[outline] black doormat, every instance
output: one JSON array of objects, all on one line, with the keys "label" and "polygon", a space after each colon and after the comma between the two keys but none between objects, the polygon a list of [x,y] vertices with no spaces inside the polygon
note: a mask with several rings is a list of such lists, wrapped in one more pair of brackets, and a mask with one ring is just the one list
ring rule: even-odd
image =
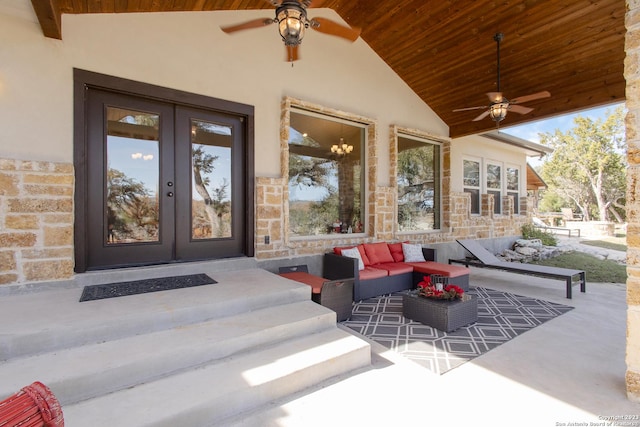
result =
[{"label": "black doormat", "polygon": [[103,299],[153,292],[185,288],[218,283],[206,274],[195,274],[190,275],[156,278],[133,281],[114,283],[97,285],[85,286],[79,302]]}]

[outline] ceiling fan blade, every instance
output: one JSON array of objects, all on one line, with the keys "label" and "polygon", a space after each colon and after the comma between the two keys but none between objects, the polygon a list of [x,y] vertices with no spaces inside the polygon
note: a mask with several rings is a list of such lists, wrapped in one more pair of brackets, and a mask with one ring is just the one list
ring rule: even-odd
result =
[{"label": "ceiling fan blade", "polygon": [[324,3],[327,0],[310,0],[309,3],[308,7],[317,8],[321,8]]},{"label": "ceiling fan blade", "polygon": [[537,93],[524,96],[515,98],[516,99],[511,100],[511,103],[521,103],[533,100],[550,97],[551,96],[550,92],[546,91],[542,91]]},{"label": "ceiling fan blade", "polygon": [[503,98],[503,96],[502,92],[488,92],[487,95],[491,102],[494,103],[502,102]]},{"label": "ceiling fan blade", "polygon": [[485,106],[468,107],[466,108],[456,109],[452,110],[453,112],[466,111],[472,110],[483,109],[487,108],[486,104]]},{"label": "ceiling fan blade", "polygon": [[357,27],[353,28],[339,24],[331,20],[324,18],[314,18],[309,21],[312,28],[319,32],[343,38],[353,42],[358,38],[361,32],[361,29]]},{"label": "ceiling fan blade", "polygon": [[293,62],[299,59],[300,59],[299,50],[299,45],[295,45],[297,46],[285,46],[286,54],[286,59],[284,59],[288,62]]},{"label": "ceiling fan blade", "polygon": [[533,111],[533,108],[531,108],[519,105],[510,105],[509,110],[510,111],[521,114],[527,114],[532,111]]},{"label": "ceiling fan blade", "polygon": [[489,115],[489,110],[486,110],[478,116],[471,121],[479,121],[483,119],[487,116]]},{"label": "ceiling fan blade", "polygon": [[229,34],[238,31],[262,27],[273,23],[275,20],[268,18],[263,18],[249,21],[239,24],[229,26],[221,27],[221,30]]}]

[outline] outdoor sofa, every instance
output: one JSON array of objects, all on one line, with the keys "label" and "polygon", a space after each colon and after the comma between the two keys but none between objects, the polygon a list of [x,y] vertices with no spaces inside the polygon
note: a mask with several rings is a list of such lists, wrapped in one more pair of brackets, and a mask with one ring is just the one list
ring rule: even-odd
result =
[{"label": "outdoor sofa", "polygon": [[[402,242],[396,243],[379,242],[359,245],[354,247],[335,247],[332,253],[325,253],[323,263],[323,277],[330,280],[354,278],[353,299],[357,301],[391,293],[412,289],[422,280],[425,275],[437,275],[446,276],[448,283],[455,284],[465,290],[469,290],[469,268],[435,262],[436,256],[436,249],[422,247],[421,251],[425,261],[405,262]],[[357,248],[364,265],[362,269],[359,268],[359,259],[341,255],[342,251]]]},{"label": "outdoor sofa", "polygon": [[586,292],[586,276],[585,272],[581,270],[522,263],[514,262],[501,261],[479,243],[474,240],[458,240],[456,241],[472,255],[463,259],[449,259],[449,264],[456,263],[462,264],[466,267],[472,266],[476,267],[503,270],[508,272],[548,278],[565,280],[566,285],[566,298],[572,299],[572,286],[575,277],[578,280],[581,292]]}]

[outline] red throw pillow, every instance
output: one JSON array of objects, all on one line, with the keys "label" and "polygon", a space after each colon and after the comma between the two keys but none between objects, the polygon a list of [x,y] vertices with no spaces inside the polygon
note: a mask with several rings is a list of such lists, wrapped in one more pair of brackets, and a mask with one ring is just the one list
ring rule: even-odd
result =
[{"label": "red throw pillow", "polygon": [[363,244],[361,244],[357,246],[357,247],[360,253],[362,259],[365,266],[369,266],[372,264],[368,256],[367,255],[364,247]]},{"label": "red throw pillow", "polygon": [[[396,243],[389,243],[388,246],[391,254],[395,262],[403,262],[404,260],[404,255],[402,247],[403,242],[400,242]],[[407,241],[403,243],[410,243]]]},{"label": "red throw pillow", "polygon": [[334,253],[338,255],[342,255],[342,250],[345,249],[350,249],[354,247],[352,246],[348,246],[350,247],[334,247],[333,249]]},{"label": "red throw pillow", "polygon": [[363,244],[367,256],[372,266],[373,265],[383,263],[393,263],[394,259],[389,249],[388,245],[384,241],[379,243]]}]

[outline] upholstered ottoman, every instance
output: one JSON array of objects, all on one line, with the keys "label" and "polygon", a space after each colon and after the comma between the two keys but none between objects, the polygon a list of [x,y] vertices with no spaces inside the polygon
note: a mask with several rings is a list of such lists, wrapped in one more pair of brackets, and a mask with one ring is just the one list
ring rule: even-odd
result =
[{"label": "upholstered ottoman", "polygon": [[425,275],[440,275],[448,278],[447,282],[458,286],[467,292],[469,289],[469,277],[470,269],[465,267],[429,261],[424,262],[418,262],[406,263],[414,267],[414,284],[420,282]]},{"label": "upholstered ottoman", "polygon": [[351,317],[352,311],[354,278],[348,279],[331,280],[308,273],[306,264],[297,266],[279,267],[279,273],[280,276],[308,285],[312,288],[312,300],[317,303],[330,309],[336,312],[337,320],[339,322],[346,320]]}]

